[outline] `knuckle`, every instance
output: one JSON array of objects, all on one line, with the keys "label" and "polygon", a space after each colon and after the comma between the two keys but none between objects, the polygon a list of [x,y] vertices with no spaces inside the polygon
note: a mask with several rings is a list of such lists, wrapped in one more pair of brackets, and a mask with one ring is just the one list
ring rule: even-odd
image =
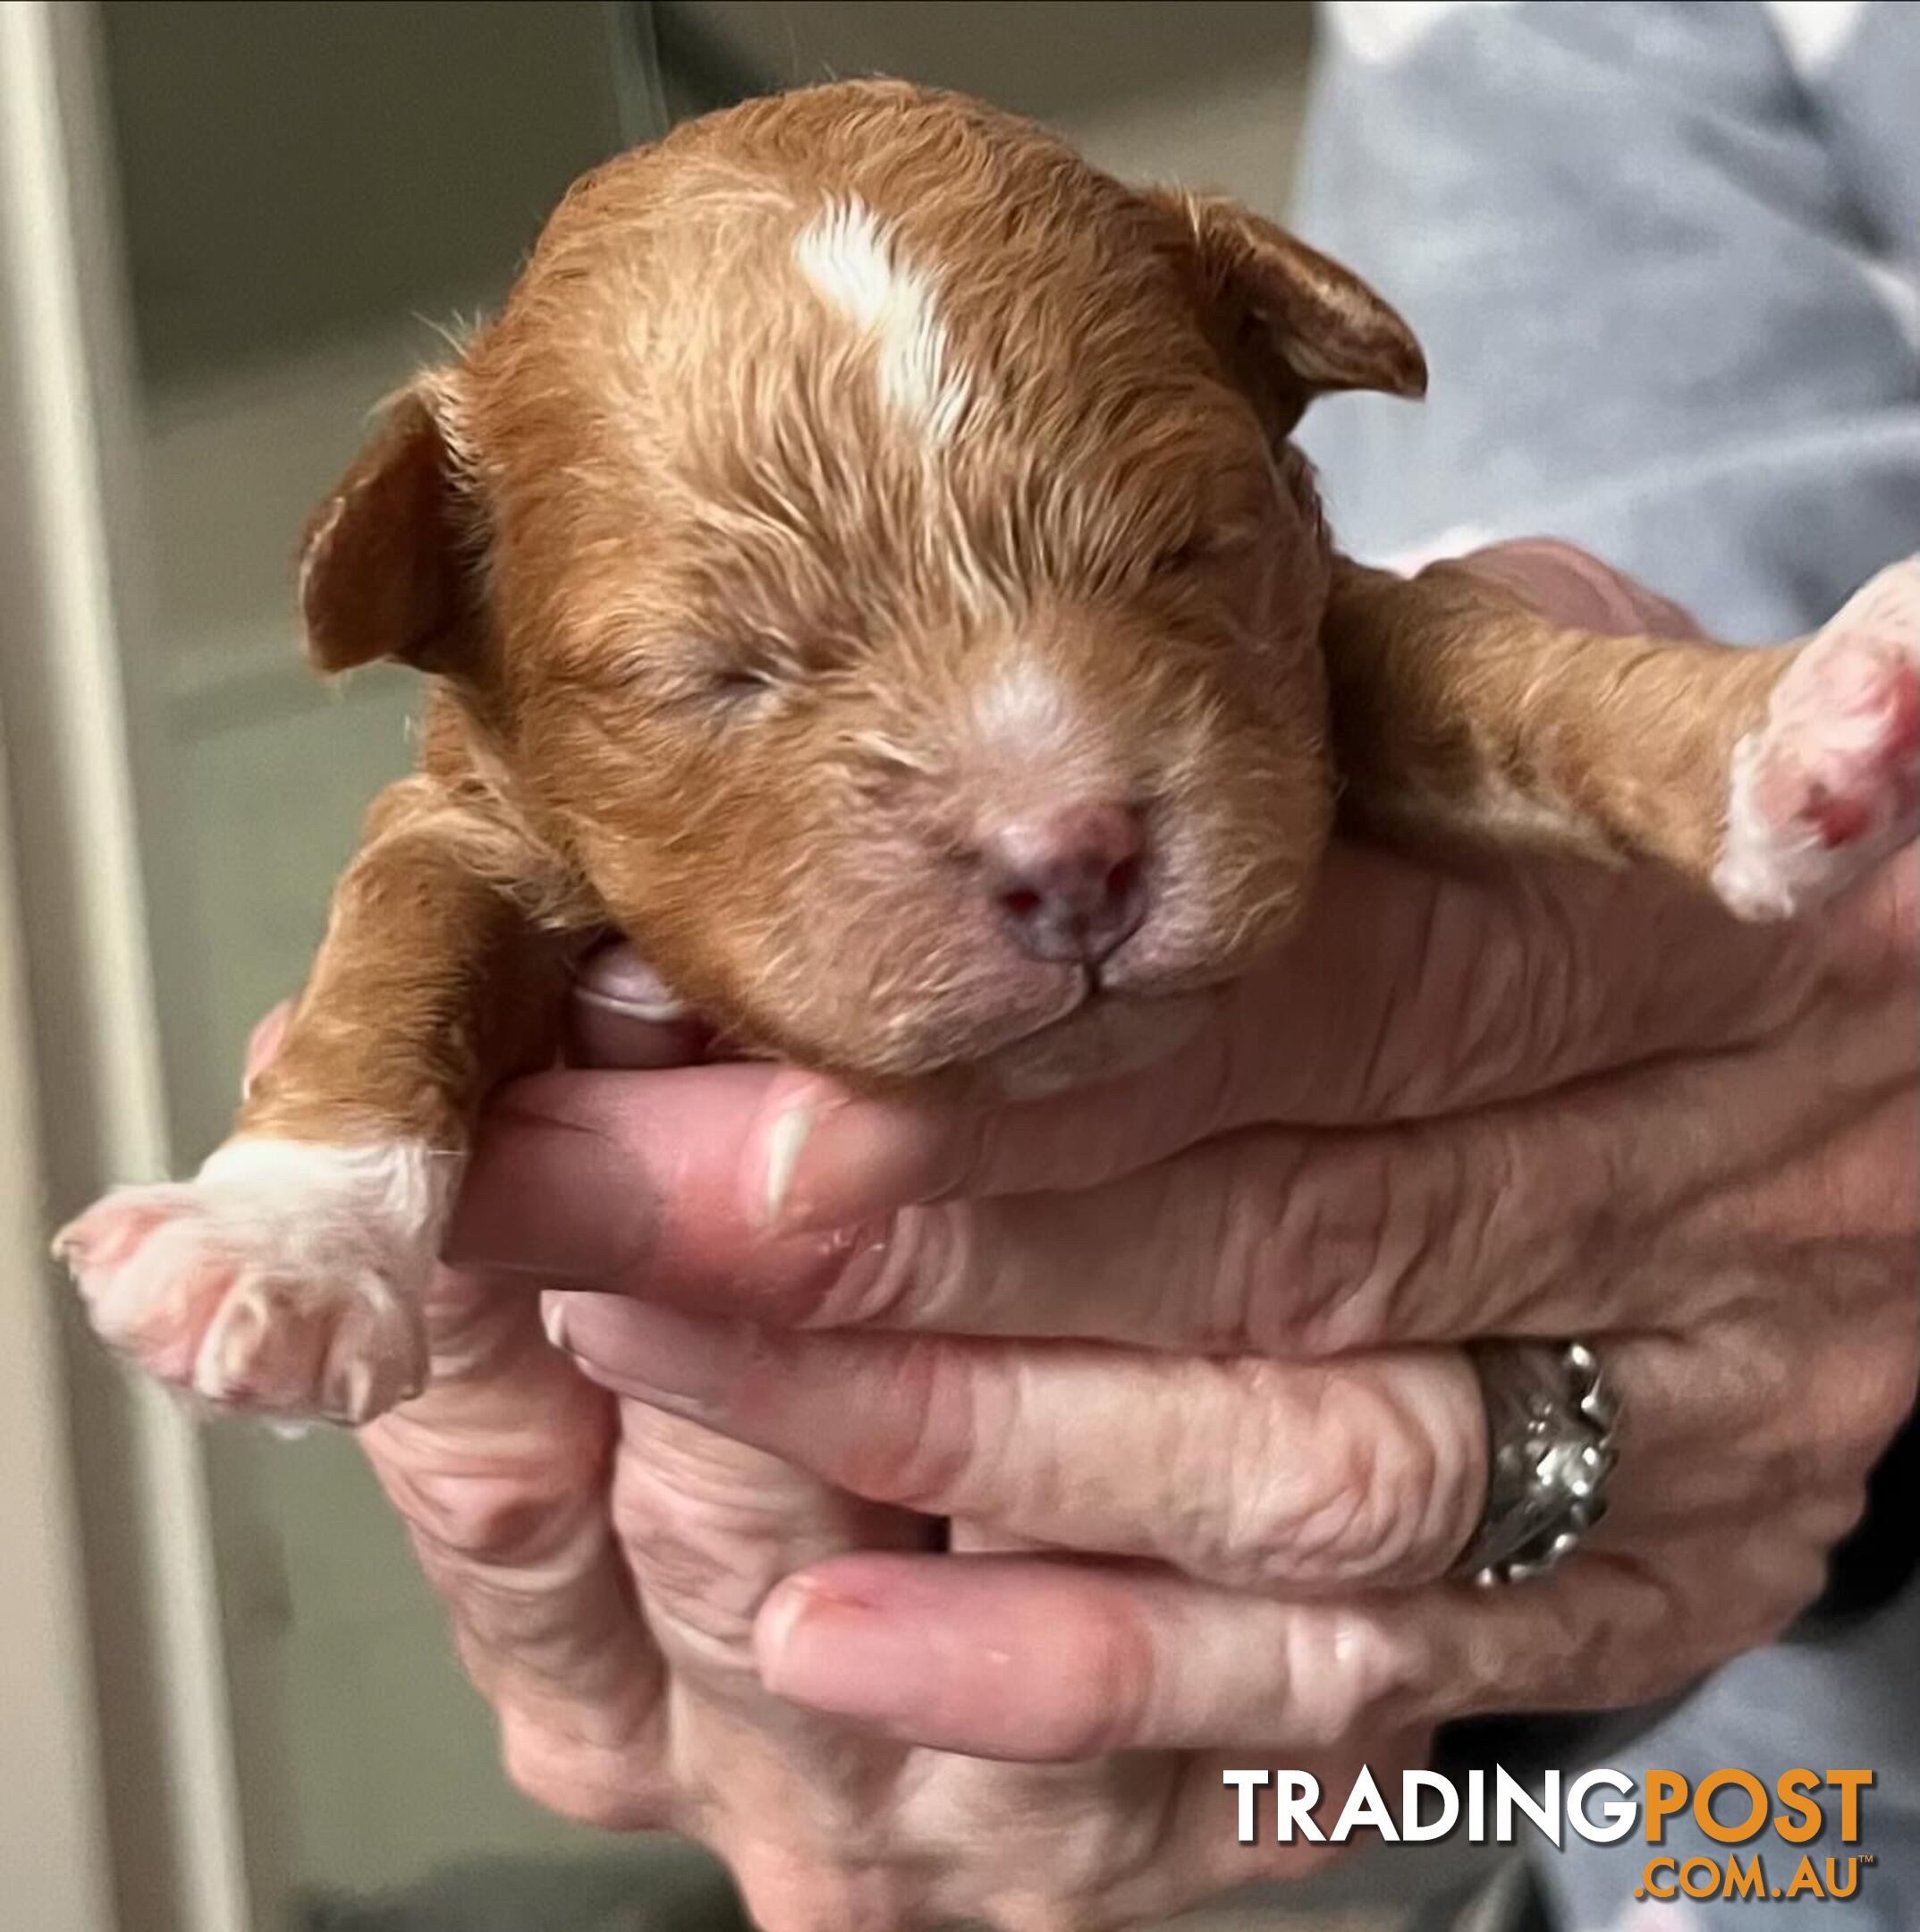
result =
[{"label": "knuckle", "polygon": [[782,1577],[817,1554],[821,1521],[817,1485],[775,1458],[736,1444],[682,1419],[656,1414],[630,1418],[612,1470],[612,1529],[645,1605],[648,1628],[675,1665],[729,1688],[757,1682],[752,1641],[754,1621],[767,1594]]},{"label": "knuckle", "polygon": [[997,1169],[1005,1163],[1006,1128],[999,1114],[985,1106],[975,1106],[955,1114],[945,1123],[944,1142],[934,1165],[934,1178],[926,1198],[945,1202],[989,1191]]},{"label": "knuckle", "polygon": [[810,1329],[883,1329],[919,1324],[953,1301],[963,1301],[968,1283],[967,1245],[957,1231],[970,1218],[966,1203],[908,1207],[884,1221],[822,1236],[824,1267],[808,1273],[769,1304],[782,1326]]},{"label": "knuckle", "polygon": [[1363,1614],[1332,1610],[1303,1613],[1288,1619],[1281,1647],[1279,1708],[1273,1715],[1274,1728],[1296,1749],[1333,1748],[1342,1743],[1360,1726],[1394,1716],[1402,1702],[1418,1695],[1425,1668],[1413,1643]]},{"label": "knuckle", "polygon": [[1256,1354],[1329,1357],[1378,1344],[1384,1336],[1414,1343],[1453,1326],[1459,1314],[1456,1284],[1484,1278],[1488,1256],[1514,1244],[1501,1221],[1527,1192],[1519,1136],[1488,1122],[1474,1131],[1409,1130],[1301,1147],[1277,1137],[1249,1148],[1250,1168],[1232,1175],[1222,1292],[1235,1316],[1235,1343]]},{"label": "knuckle", "polygon": [[907,1336],[878,1355],[869,1372],[885,1378],[887,1387],[875,1390],[874,1412],[902,1419],[902,1428],[864,1434],[849,1449],[834,1477],[857,1496],[914,1510],[946,1513],[962,1497],[977,1507],[983,1489],[988,1487],[992,1461],[988,1433],[980,1427],[983,1390],[994,1357],[943,1336]]},{"label": "knuckle", "polygon": [[382,1471],[387,1492],[414,1535],[440,1557],[461,1565],[503,1571],[540,1563],[574,1532],[581,1500],[571,1483],[564,1485],[523,1471],[497,1474],[480,1470],[438,1470],[406,1463],[386,1466]]},{"label": "knuckle", "polygon": [[758,1501],[729,1492],[728,1483],[700,1469],[691,1453],[641,1453],[623,1444],[615,1469],[612,1502],[613,1530],[633,1567],[663,1640],[674,1636],[698,1643],[704,1656],[732,1668],[750,1657],[753,1616],[780,1572],[780,1540]]},{"label": "knuckle", "polygon": [[1645,1572],[1653,1585],[1650,1601],[1658,1623],[1658,1641],[1648,1641],[1637,1624],[1614,1648],[1614,1666],[1625,1679],[1638,1672],[1637,1695],[1651,1698],[1667,1694],[1738,1656],[1773,1642],[1824,1588],[1826,1545],[1804,1516],[1783,1531],[1760,1538],[1718,1538],[1679,1547]]},{"label": "knuckle", "polygon": [[1809,1361],[1805,1337],[1781,1337],[1775,1356],[1777,1396],[1799,1420],[1797,1446],[1812,1443],[1815,1453],[1806,1459],[1810,1471],[1850,1486],[1864,1479],[1915,1408],[1916,1373],[1915,1335],[1910,1313],[1903,1308],[1894,1320],[1839,1326],[1829,1342],[1816,1349]]},{"label": "knuckle", "polygon": [[703,1534],[698,1508],[647,1462],[622,1453],[611,1497],[613,1530],[623,1547],[645,1568],[649,1587],[674,1598],[700,1597],[724,1575],[728,1564],[710,1532]]},{"label": "knuckle", "polygon": [[592,1829],[622,1833],[668,1827],[674,1822],[674,1796],[650,1754],[636,1750],[610,1752],[567,1736],[518,1712],[507,1712],[501,1722],[501,1761],[507,1781],[522,1795],[551,1813]]},{"label": "knuckle", "polygon": [[1250,1145],[1235,1174],[1224,1249],[1227,1277],[1240,1333],[1233,1338],[1256,1355],[1300,1347],[1314,1354],[1336,1353],[1366,1332],[1395,1292],[1392,1227],[1403,1210],[1377,1159],[1307,1150],[1275,1136]]},{"label": "knuckle", "polygon": [[1885,1350],[1865,1353],[1857,1360],[1850,1408],[1853,1442],[1863,1470],[1874,1464],[1915,1407],[1916,1372],[1910,1352]]},{"label": "knuckle", "polygon": [[918,1921],[906,1877],[870,1853],[870,1849],[849,1847],[844,1855],[816,1848],[803,1855],[787,1845],[755,1843],[752,1848],[730,1849],[729,1862],[752,1923],[763,1932],[896,1932]]},{"label": "knuckle", "polygon": [[1116,1592],[1092,1598],[1083,1606],[1082,1661],[1070,1682],[1057,1683],[1048,1699],[1045,1726],[1036,1738],[1036,1757],[1046,1761],[1070,1763],[1097,1759],[1136,1746],[1151,1727],[1160,1689],[1160,1672],[1153,1636],[1123,1593]]},{"label": "knuckle", "polygon": [[904,1324],[938,1326],[943,1317],[968,1313],[976,1272],[972,1265],[977,1246],[977,1216],[968,1202],[953,1202],[904,1209],[894,1219],[882,1267],[858,1299],[850,1297],[838,1317],[851,1325],[885,1326]]},{"label": "knuckle", "polygon": [[1227,1453],[1226,1504],[1202,1532],[1210,1572],[1237,1583],[1263,1589],[1300,1582],[1346,1584],[1424,1580],[1443,1569],[1478,1510],[1476,1463],[1462,1445],[1443,1439],[1447,1427],[1383,1377],[1352,1368],[1325,1371],[1303,1391],[1296,1371],[1286,1394],[1276,1399],[1275,1371],[1256,1363],[1228,1370],[1242,1383]]}]

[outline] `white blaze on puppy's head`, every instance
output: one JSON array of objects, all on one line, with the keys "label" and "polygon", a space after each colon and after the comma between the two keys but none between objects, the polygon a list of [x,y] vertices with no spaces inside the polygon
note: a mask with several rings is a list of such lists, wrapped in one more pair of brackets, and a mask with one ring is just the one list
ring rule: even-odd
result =
[{"label": "white blaze on puppy's head", "polygon": [[1081,722],[1070,694],[1055,671],[1031,653],[1019,654],[999,664],[975,691],[972,722],[983,745],[992,750],[1034,758],[1066,750]]},{"label": "white blaze on puppy's head", "polygon": [[933,443],[944,443],[957,431],[967,410],[969,390],[962,374],[951,366],[950,349],[933,279],[909,260],[871,209],[856,197],[833,201],[802,230],[794,245],[795,260],[809,284],[835,311],[874,343],[881,395],[886,406],[920,427]]}]

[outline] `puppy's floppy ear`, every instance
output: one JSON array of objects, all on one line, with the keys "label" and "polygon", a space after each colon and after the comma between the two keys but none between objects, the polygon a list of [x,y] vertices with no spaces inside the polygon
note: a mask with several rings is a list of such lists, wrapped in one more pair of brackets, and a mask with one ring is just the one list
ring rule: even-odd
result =
[{"label": "puppy's floppy ear", "polygon": [[300,556],[299,593],[309,659],[322,673],[338,673],[385,657],[431,671],[457,671],[471,648],[478,609],[477,512],[451,430],[453,397],[447,379],[427,377],[393,400],[368,443],[309,521]]},{"label": "puppy's floppy ear", "polygon": [[1366,389],[1410,398],[1424,396],[1428,380],[1424,354],[1407,323],[1360,278],[1262,217],[1227,199],[1153,191],[1145,199],[1178,222],[1205,320],[1221,352],[1279,436],[1290,432],[1315,395],[1332,391]]}]

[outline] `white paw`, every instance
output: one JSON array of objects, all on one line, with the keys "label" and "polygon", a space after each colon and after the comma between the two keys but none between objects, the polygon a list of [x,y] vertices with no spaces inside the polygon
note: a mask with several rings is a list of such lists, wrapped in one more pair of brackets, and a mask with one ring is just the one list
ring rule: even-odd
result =
[{"label": "white paw", "polygon": [[63,1230],[54,1247],[73,1273],[97,1334],[158,1377],[218,1407],[282,1418],[363,1423],[420,1391],[427,1368],[420,1302],[435,1258],[460,1163],[415,1140],[351,1146],[241,1138],[216,1151],[192,1182],[116,1190]]},{"label": "white paw", "polygon": [[1724,843],[1713,882],[1727,905],[1745,919],[1793,917],[1844,887],[1920,833],[1920,556],[1882,570],[1799,652],[1773,691],[1766,723],[1736,747]]}]

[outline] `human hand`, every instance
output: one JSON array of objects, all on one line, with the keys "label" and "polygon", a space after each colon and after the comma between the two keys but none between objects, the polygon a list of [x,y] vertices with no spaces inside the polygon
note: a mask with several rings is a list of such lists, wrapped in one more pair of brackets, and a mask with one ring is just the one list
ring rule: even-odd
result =
[{"label": "human hand", "polygon": [[[462,1662],[497,1716],[505,1769],[516,1785],[552,1811],[610,1830],[672,1827],[721,1852],[766,1925],[892,1926],[898,1919],[837,1871],[850,1829],[838,1769],[861,1753],[759,1690],[747,1641],[753,1608],[783,1573],[827,1549],[890,1546],[889,1521],[765,1457],[610,1395],[584,1379],[542,1333],[537,1286],[510,1271],[441,1267],[426,1302],[432,1376],[425,1394],[359,1432],[359,1438],[450,1614]],[[641,969],[606,957],[581,975],[571,1014],[571,1052],[604,1068],[658,1069],[694,1063],[707,1045],[701,1029],[675,1012]],[[288,1015],[283,1007],[258,1027],[248,1055],[250,1078],[274,1053]],[[536,1208],[552,1177],[536,1161],[497,1207]],[[594,1151],[562,1137],[547,1149],[575,1179]],[[495,1133],[520,1131],[511,1092],[495,1108]],[[624,1178],[594,1169],[624,1199]],[[656,1140],[650,1168],[661,1169],[667,1146]]]},{"label": "human hand", "polygon": [[[473,1404],[466,1469],[517,1479],[495,1452],[520,1436],[553,1497],[539,1436],[584,1404],[643,1504],[607,1513],[604,1462],[574,1458],[564,1507],[534,1504],[596,1549],[548,1591],[545,1559],[436,1563],[501,1711],[517,1776],[548,1801],[613,1822],[676,1821],[723,1844],[768,1925],[982,1911],[1005,1923],[1137,1918],[1303,1853],[1234,1844],[1219,1770],[1252,1752],[1313,1766],[1337,1793],[1363,1759],[1389,1777],[1439,1718],[1469,1709],[1626,1701],[1679,1682],[1790,1617],[1857,1503],[1860,1475],[1911,1395],[1914,1078],[1910,862],[1812,932],[1754,934],[1637,882],[1556,870],[1491,883],[1445,879],[1373,854],[1341,853],[1302,947],[1216,1005],[1202,1051],[1101,1093],[965,1117],[859,1102],[776,1069],[553,1078],[518,1089],[479,1150],[458,1237],[462,1255],[655,1297],[696,1318],[578,1295],[561,1305],[568,1342],[605,1382],[653,1397],[611,1410],[504,1351],[492,1385],[531,1396],[511,1428]],[[1615,1517],[1561,1577],[1491,1598],[1437,1583],[1479,1508],[1476,1392],[1446,1343],[1484,1332],[1596,1335],[1628,1406]],[[836,1486],[956,1517],[957,1549],[1038,1541],[1150,1559],[1123,1566],[994,1556],[848,1555],[770,1587],[816,1553],[915,1542],[913,1513],[853,1506]],[[1552,592],[1568,622],[1603,623],[1618,583],[1572,569]],[[599,1572],[639,1574],[658,1648],[635,1613],[588,1614]],[[894,1738],[1084,1760],[1041,1769],[903,1751]],[[375,1440],[397,1497],[420,1519],[421,1445]],[[881,1733],[867,1747],[781,1708],[765,1686]],[[810,1462],[830,1484],[706,1434],[709,1422]],[[503,1574],[545,1606],[487,1617]],[[645,1021],[601,1025],[603,1050],[648,1034]],[[782,1181],[784,1233],[767,1235],[768,1181]],[[689,1803],[667,1767],[694,1767]]]},{"label": "human hand", "polygon": [[[914,1742],[1042,1758],[1158,1748],[1173,1790],[1217,1789],[1219,1760],[1178,1755],[1204,1745],[1286,1752],[1423,1727],[1467,1712],[1624,1704],[1672,1689],[1781,1627],[1809,1598],[1914,1388],[1916,868],[1910,856],[1816,929],[1755,935],[1640,880],[1553,870],[1493,883],[1442,879],[1372,855],[1341,854],[1313,931],[1267,979],[1222,997],[1205,1052],[1090,1096],[968,1116],[854,1102],[796,1076],[743,1072],[733,1148],[685,1219],[582,1234],[571,1271],[612,1285],[644,1254],[644,1292],[695,1318],[573,1295],[561,1308],[569,1345],[609,1385],[794,1458],[856,1494],[958,1519],[960,1547],[1036,1542],[1149,1561],[1152,1572],[1028,1559],[847,1558],[791,1580],[760,1614],[757,1651],[767,1683],[799,1701]],[[1478,1335],[1595,1335],[1628,1406],[1615,1516],[1563,1576],[1492,1598],[1440,1582],[1476,1516],[1484,1475],[1477,1389],[1448,1344]],[[1514,547],[1479,562],[1573,623],[1676,628],[1670,609],[1558,547]],[[787,1224],[864,1232],[762,1240],[757,1193],[782,1180]],[[1214,1844],[1161,1847],[1200,1889],[1220,1868]]]},{"label": "human hand", "polygon": [[[1300,984],[1334,988],[1342,1011],[1241,1007],[1236,1047],[1082,1096],[961,1120],[878,1102],[833,1103],[792,1076],[741,1072],[747,1175],[647,1232],[638,1302],[574,1293],[560,1305],[567,1343],[599,1379],[787,1455],[855,1493],[1046,1544],[1158,1562],[1216,1589],[1093,1570],[911,1559],[838,1565],[778,1592],[760,1620],[761,1662],[776,1688],[924,1741],[1048,1757],[1183,1736],[1283,1741],[1302,1688],[1281,1665],[1304,1632],[1338,1633],[1348,1666],[1314,1682],[1343,1696],[1332,1732],[1382,1689],[1421,1694],[1416,1715],[1626,1702],[1668,1689],[1780,1627],[1817,1590],[1826,1550],[1853,1520],[1866,1468],[1911,1401],[1914,1374],[1914,866],[1905,862],[1817,934],[1756,937],[1669,902],[1654,915],[1622,882],[1567,875],[1512,891],[1430,878],[1433,944],[1417,984],[1401,987],[1343,946]],[[1467,1539],[1484,1485],[1477,1388],[1451,1344],[1477,1335],[1594,1336],[1626,1402],[1615,1513],[1583,1562],[1552,1581],[1485,1597],[1435,1584]],[[797,1104],[816,1112],[786,1194],[797,1219],[884,1229],[756,1243],[750,1194]],[[1163,1708],[1126,1719],[1127,1682],[1105,1682],[1094,1708],[1071,1644],[1083,1629],[1111,1652],[1120,1615]],[[630,1280],[635,1230],[601,1224],[607,1247],[571,1256],[585,1279]],[[1375,1050],[1342,1086],[1317,1046],[1366,1016]],[[1374,860],[1353,859],[1350,937],[1375,933]],[[526,1238],[545,1244],[573,1219],[557,1199]],[[586,1097],[617,1136],[623,1093]],[[1457,1043],[1445,1069],[1413,1048],[1421,1036]],[[1281,1671],[1262,1698],[1255,1658]]]},{"label": "human hand", "polygon": [[[1067,1893],[1129,1921],[1253,1871],[1235,1856],[1212,1876],[1161,1856],[1165,1839],[1207,1841],[1218,1778],[1186,1780],[1193,1818],[1178,1808],[1159,1826],[1171,1790],[1160,1764],[1057,1774],[867,1742],[798,1709],[761,1685],[751,1647],[754,1614],[782,1577],[831,1552],[926,1546],[925,1519],[865,1504],[774,1458],[639,1402],[615,1401],[548,1345],[533,1284],[577,1273],[563,1253],[522,1269],[503,1251],[502,1233],[558,1192],[600,1196],[611,1218],[647,1215],[647,1190],[708,1170],[739,1125],[739,1101],[765,1070],[662,1071],[698,1060],[707,1045],[698,1026],[666,1012],[636,962],[605,954],[582,974],[573,1012],[574,1058],[622,1072],[555,1076],[503,1096],[495,1110],[456,1241],[461,1252],[502,1250],[494,1265],[443,1267],[427,1305],[432,1377],[424,1394],[359,1432],[359,1439],[451,1617],[462,1662],[497,1716],[506,1772],[529,1796],[562,1815],[613,1830],[670,1827],[707,1843],[729,1864],[755,1919],[772,1932],[876,1931],[963,1916],[1011,1928],[1049,1921],[1047,1900]],[[632,1113],[618,1141],[547,1102],[624,1087],[661,1106]],[[1347,1740],[1315,1758],[1331,1786],[1358,1771],[1361,1745]],[[1258,1869],[1307,1871],[1327,1855],[1311,1845],[1264,1852]],[[270,1057],[285,1015],[273,1014],[255,1034],[249,1070]],[[1374,1762],[1419,1750],[1383,1739]]]}]

